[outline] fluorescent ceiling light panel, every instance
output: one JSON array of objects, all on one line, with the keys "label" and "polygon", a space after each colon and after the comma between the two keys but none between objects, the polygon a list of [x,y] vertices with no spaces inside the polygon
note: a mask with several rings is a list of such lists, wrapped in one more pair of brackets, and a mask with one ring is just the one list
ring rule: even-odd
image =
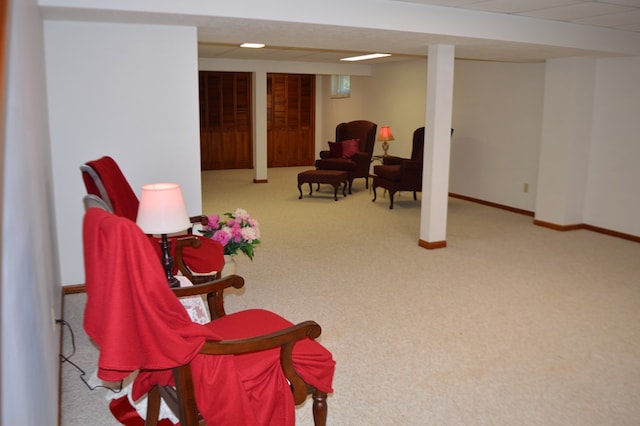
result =
[{"label": "fluorescent ceiling light panel", "polygon": [[261,43],[244,43],[240,45],[240,46],[244,48],[254,48],[256,49],[265,47],[265,45]]},{"label": "fluorescent ceiling light panel", "polygon": [[383,53],[373,53],[375,54],[370,54],[358,56],[343,58],[339,59],[342,61],[360,61],[364,60],[380,58],[384,57],[391,56],[391,54]]}]

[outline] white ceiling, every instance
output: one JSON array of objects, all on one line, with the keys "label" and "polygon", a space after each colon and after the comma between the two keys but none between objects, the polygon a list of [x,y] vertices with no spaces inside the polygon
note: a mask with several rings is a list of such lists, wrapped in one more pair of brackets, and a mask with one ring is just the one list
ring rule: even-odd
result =
[{"label": "white ceiling", "polygon": [[640,0],[491,0],[392,0],[402,2],[434,5],[517,15],[567,22],[611,28],[629,31],[640,32]]},{"label": "white ceiling", "polygon": [[[552,58],[572,56],[609,56],[603,52],[541,45],[398,31],[324,25],[295,23],[235,18],[214,18],[205,25],[199,27],[199,56],[208,58],[303,61],[337,63],[342,57],[365,53],[380,52],[393,53],[392,57],[373,60],[365,63],[382,63],[426,56],[426,46],[437,43],[450,43],[456,45],[456,57],[468,59],[517,62],[534,62]],[[640,33],[640,0],[400,0],[391,0],[397,2],[448,7],[471,10],[476,12],[505,14],[634,32]],[[237,48],[240,42],[264,42],[268,48],[258,50]]]}]

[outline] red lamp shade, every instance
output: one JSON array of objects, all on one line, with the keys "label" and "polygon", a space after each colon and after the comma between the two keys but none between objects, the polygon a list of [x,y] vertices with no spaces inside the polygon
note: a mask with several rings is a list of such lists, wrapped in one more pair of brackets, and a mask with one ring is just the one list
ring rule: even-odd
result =
[{"label": "red lamp shade", "polygon": [[388,146],[388,141],[394,140],[394,139],[393,135],[389,126],[381,126],[377,141],[382,141],[382,146],[384,153],[385,158],[389,154],[387,153],[389,145]]},{"label": "red lamp shade", "polygon": [[387,141],[394,140],[394,138],[390,128],[390,126],[382,126],[379,133],[378,137],[378,141]]}]

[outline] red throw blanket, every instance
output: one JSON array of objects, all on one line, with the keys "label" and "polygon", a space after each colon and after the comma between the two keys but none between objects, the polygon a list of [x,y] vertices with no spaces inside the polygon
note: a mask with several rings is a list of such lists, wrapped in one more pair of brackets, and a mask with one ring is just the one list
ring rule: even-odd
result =
[{"label": "red throw blanket", "polygon": [[[139,200],[116,162],[110,156],[104,156],[97,160],[86,163],[95,170],[103,184],[116,215],[126,217],[135,222],[136,221],[139,204]],[[90,177],[83,174],[83,179],[88,193],[99,197],[101,196],[96,185]]]},{"label": "red throw blanket", "polygon": [[[250,310],[232,314],[205,325],[193,323],[179,301],[169,288],[151,242],[133,222],[92,207],[85,215],[83,233],[87,299],[84,322],[86,332],[99,348],[98,377],[110,381],[121,380],[136,370],[141,370],[134,384],[133,398],[143,396],[154,384],[173,384],[172,367],[188,364],[192,367],[197,405],[207,424],[280,425],[293,425],[295,419],[292,395],[279,365],[278,349],[243,355],[211,356],[198,354],[206,339],[214,340],[251,336],[287,327],[291,323],[268,311]],[[320,390],[330,392],[335,363],[330,353],[317,342],[308,339],[295,344],[294,363],[303,379]]]},{"label": "red throw blanket", "polygon": [[[104,156],[97,160],[86,162],[100,178],[116,215],[124,217],[136,222],[139,205],[139,200],[115,160],[108,156]],[[185,247],[183,251],[184,261],[192,272],[200,273],[219,272],[224,265],[224,249],[221,244],[215,241],[197,234],[196,238],[201,238],[201,244],[199,248]],[[91,177],[83,173],[83,179],[88,194],[92,194],[101,197],[99,190]],[[157,238],[149,237],[154,239],[156,252],[161,253]],[[175,259],[175,251],[176,245],[174,241],[171,246],[172,255]],[[173,273],[177,274],[177,266],[174,265]]]}]

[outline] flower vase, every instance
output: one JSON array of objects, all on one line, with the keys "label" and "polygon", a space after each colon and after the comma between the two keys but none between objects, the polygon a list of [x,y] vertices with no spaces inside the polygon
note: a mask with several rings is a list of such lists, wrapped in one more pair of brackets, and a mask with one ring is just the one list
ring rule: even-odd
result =
[{"label": "flower vase", "polygon": [[232,255],[224,255],[225,264],[224,265],[222,272],[222,277],[226,277],[227,276],[236,274],[236,264],[235,257]]}]

